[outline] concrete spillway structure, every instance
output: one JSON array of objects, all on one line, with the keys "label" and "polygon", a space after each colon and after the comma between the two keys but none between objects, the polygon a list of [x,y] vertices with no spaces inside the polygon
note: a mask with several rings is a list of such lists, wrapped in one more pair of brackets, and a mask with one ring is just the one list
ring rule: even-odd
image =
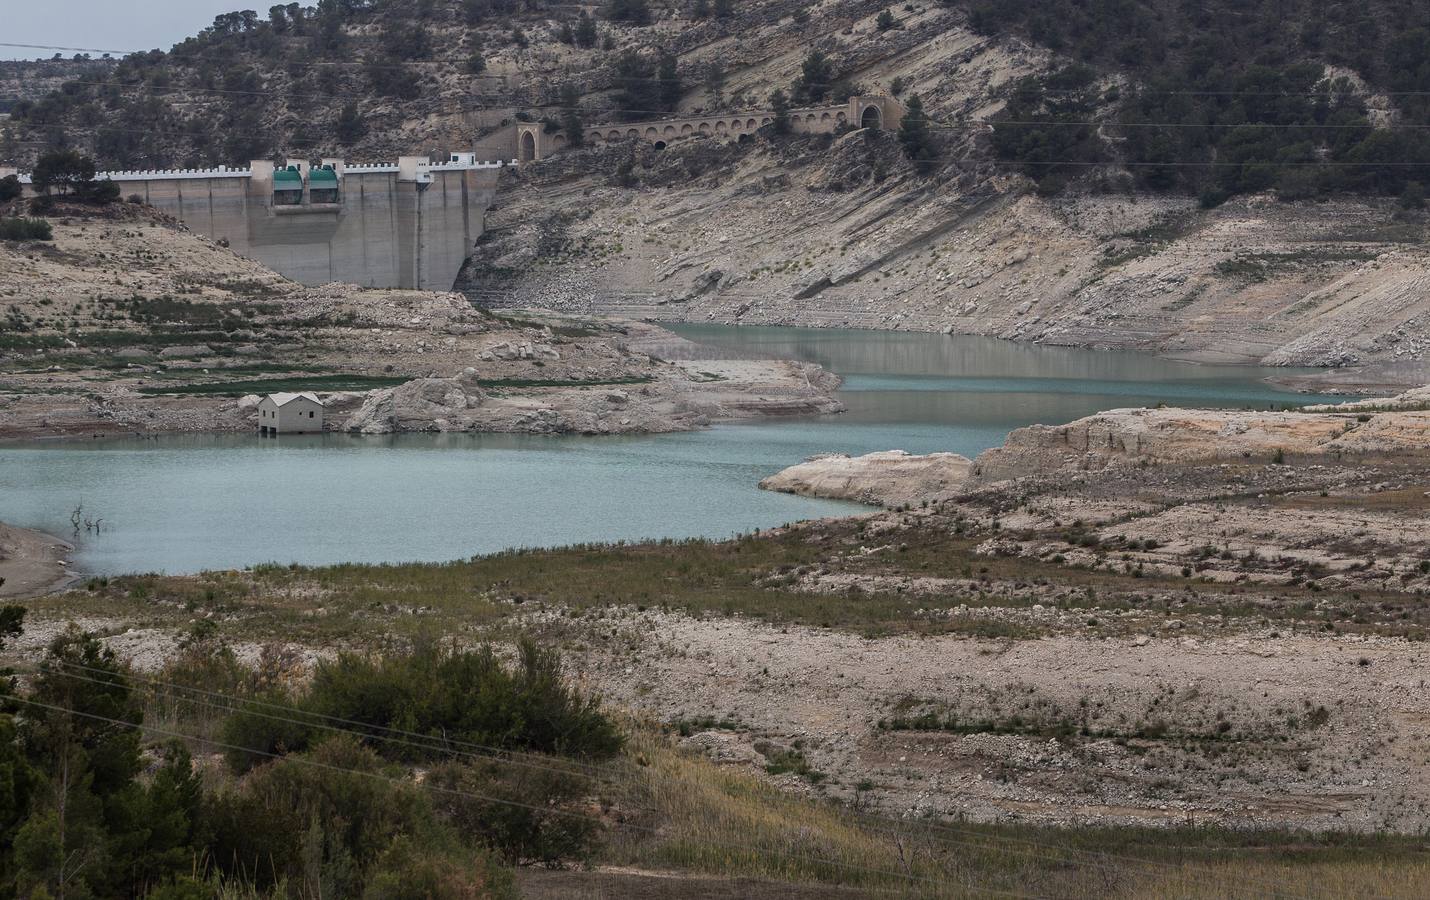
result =
[{"label": "concrete spillway structure", "polygon": [[123,196],[136,196],[196,230],[304,285],[339,281],[374,287],[450,290],[464,262],[483,230],[484,213],[492,201],[504,162],[478,162],[469,154],[454,154],[448,162],[432,163],[428,157],[401,157],[396,164],[348,165],[339,159],[325,159],[317,168],[304,160],[291,160],[281,169],[270,161],[253,161],[247,169],[172,170],[98,173],[97,178],[118,181]]}]

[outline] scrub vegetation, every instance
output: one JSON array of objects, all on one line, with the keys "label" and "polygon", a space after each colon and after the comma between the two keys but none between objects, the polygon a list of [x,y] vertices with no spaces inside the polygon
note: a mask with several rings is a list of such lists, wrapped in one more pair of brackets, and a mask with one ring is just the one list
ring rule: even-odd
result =
[{"label": "scrub vegetation", "polygon": [[[8,787],[0,811],[0,895],[21,897],[302,898],[323,896],[460,898],[517,897],[513,871],[599,864],[806,885],[818,896],[820,884],[938,898],[1007,890],[1062,895],[1210,897],[1271,881],[1306,897],[1368,892],[1409,897],[1427,870],[1416,839],[1226,831],[1210,828],[1093,828],[1072,830],[883,819],[860,808],[794,796],[748,772],[722,768],[674,746],[680,730],[614,717],[597,700],[566,683],[557,653],[522,639],[513,660],[485,645],[471,649],[428,639],[400,643],[383,653],[339,654],[303,677],[300,662],[274,645],[254,663],[242,663],[209,619],[189,631],[182,649],[160,672],[133,672],[95,637],[72,626],[57,636],[35,668],[7,681],[0,716],[0,767]],[[771,771],[818,781],[796,744],[771,750]],[[9,606],[0,613],[7,638],[19,637],[25,610]],[[539,897],[543,880],[533,871],[520,879]]]},{"label": "scrub vegetation", "polygon": [[139,393],[151,395],[160,394],[211,395],[234,397],[258,393],[316,391],[365,391],[402,384],[409,379],[403,377],[373,376],[354,374],[330,374],[297,377],[151,385],[137,388]]},{"label": "scrub vegetation", "polygon": [[[1430,34],[1409,0],[1379,0],[1369,3],[1236,3],[1225,0],[1188,6],[1145,0],[1096,4],[1060,2],[973,2],[969,18],[974,28],[988,35],[1013,31],[1078,62],[1052,73],[1022,80],[996,127],[994,145],[1004,162],[1020,166],[1050,193],[1097,163],[1127,162],[1137,187],[1152,191],[1182,190],[1199,194],[1205,206],[1217,205],[1232,195],[1274,189],[1287,200],[1345,192],[1401,196],[1411,205],[1422,204],[1430,163],[1417,133],[1429,120],[1430,71],[1422,64],[1430,45]],[[1395,128],[1377,128],[1357,77],[1327,76],[1326,63],[1356,74],[1376,90],[1391,91],[1404,115]],[[1130,78],[1127,85],[1110,86],[1109,77]]]}]

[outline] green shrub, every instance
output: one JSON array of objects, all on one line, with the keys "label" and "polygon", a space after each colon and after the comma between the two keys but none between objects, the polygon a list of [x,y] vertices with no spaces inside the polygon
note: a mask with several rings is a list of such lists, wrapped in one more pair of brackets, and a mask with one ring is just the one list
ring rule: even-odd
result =
[{"label": "green shrub", "polygon": [[[622,741],[613,723],[601,712],[598,699],[585,697],[565,683],[558,654],[524,640],[519,647],[519,662],[513,669],[503,666],[490,646],[473,651],[437,648],[431,644],[378,659],[351,654],[318,665],[305,706],[314,712],[383,728],[396,728],[454,742],[593,758],[608,758],[619,751]],[[415,747],[386,743],[382,752],[411,757],[433,755]]]},{"label": "green shrub", "polygon": [[53,237],[51,225],[46,220],[38,218],[9,217],[0,219],[0,240],[6,240],[17,241],[28,240],[51,241]]},{"label": "green shrub", "polygon": [[363,900],[408,900],[415,897],[430,900],[514,900],[517,894],[509,872],[491,865],[483,856],[464,853],[433,855],[429,848],[418,849],[410,839],[403,837],[395,841],[378,861],[362,896]]},{"label": "green shrub", "polygon": [[364,867],[384,854],[398,837],[410,837],[437,848],[451,840],[438,824],[425,792],[417,785],[399,780],[396,773],[386,773],[378,756],[349,736],[336,736],[317,746],[310,755],[290,757],[253,770],[236,788],[213,796],[208,806],[208,827],[212,835],[211,858],[227,877],[245,877],[261,890],[282,882],[313,888],[302,896],[360,897],[364,887]]},{"label": "green shrub", "polygon": [[577,809],[562,809],[563,805],[589,795],[593,791],[589,778],[533,766],[507,765],[495,761],[474,765],[451,763],[432,769],[424,783],[432,790],[432,801],[442,819],[454,827],[459,834],[475,838],[513,866],[528,861],[550,866],[564,860],[587,861],[593,853],[598,832],[597,823]]},{"label": "green shrub", "polygon": [[301,711],[289,711],[294,701],[289,694],[274,687],[245,702],[221,724],[220,741],[229,748],[225,752],[226,762],[235,773],[243,773],[273,757],[306,749],[315,737],[317,720],[308,721]]},{"label": "green shrub", "polygon": [[[297,699],[276,687],[244,705],[223,724],[223,742],[237,748],[227,751],[228,764],[237,772],[246,771],[267,757],[304,749],[336,725],[349,729],[370,726],[372,748],[389,758],[420,761],[440,758],[467,745],[605,759],[618,752],[623,742],[613,722],[601,711],[598,699],[584,696],[564,682],[559,655],[523,640],[516,667],[503,666],[490,646],[475,650],[444,649],[427,642],[405,652],[378,658],[349,653],[319,664],[307,694]],[[390,735],[389,728],[415,735]]]}]

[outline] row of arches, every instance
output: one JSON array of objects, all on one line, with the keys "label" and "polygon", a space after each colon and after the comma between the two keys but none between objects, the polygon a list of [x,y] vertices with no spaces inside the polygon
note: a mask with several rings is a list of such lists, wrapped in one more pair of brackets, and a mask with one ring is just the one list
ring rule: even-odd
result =
[{"label": "row of arches", "polygon": [[595,128],[589,137],[595,142],[602,142],[632,139],[643,139],[650,142],[662,142],[698,134],[709,135],[722,135],[751,133],[773,121],[771,117],[766,116],[759,118],[749,117],[702,120],[695,122],[661,124],[640,124],[618,128]]},{"label": "row of arches", "polygon": [[[594,145],[627,140],[644,140],[662,149],[671,141],[697,135],[743,141],[760,128],[773,123],[772,114],[762,113],[754,116],[750,115],[639,123],[620,126],[592,126],[586,137]],[[800,111],[791,113],[791,127],[796,131],[829,133],[846,124],[855,110],[851,109],[847,114],[844,110]],[[537,135],[532,127],[522,127],[518,136],[518,160],[525,162],[545,156],[548,151],[543,145],[547,139]],[[883,111],[877,104],[867,104],[858,110],[860,128],[883,128]],[[567,138],[560,134],[550,136],[550,151],[566,147]]]},{"label": "row of arches", "polygon": [[[623,140],[640,139],[662,146],[673,140],[696,135],[738,137],[752,134],[760,128],[772,124],[772,115],[763,114],[758,117],[715,118],[665,123],[639,123],[630,126],[593,128],[589,135],[591,141],[596,144]],[[847,115],[842,111],[835,113],[826,111],[821,113],[792,113],[790,122],[795,129],[808,131],[833,130],[847,121]],[[878,112],[876,107],[871,107],[875,115],[876,128]]]}]

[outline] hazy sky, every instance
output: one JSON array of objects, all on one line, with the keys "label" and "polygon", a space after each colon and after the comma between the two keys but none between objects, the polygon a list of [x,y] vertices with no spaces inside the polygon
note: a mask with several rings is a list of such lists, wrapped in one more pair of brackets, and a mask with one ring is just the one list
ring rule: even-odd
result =
[{"label": "hazy sky", "polygon": [[[0,40],[5,42],[129,51],[159,48],[165,50],[211,23],[216,14],[242,9],[254,9],[266,17],[268,8],[278,0],[269,0],[261,4],[239,0],[0,0]],[[51,57],[55,51],[0,46],[0,59]],[[72,51],[63,51],[65,56],[73,55]]]}]

